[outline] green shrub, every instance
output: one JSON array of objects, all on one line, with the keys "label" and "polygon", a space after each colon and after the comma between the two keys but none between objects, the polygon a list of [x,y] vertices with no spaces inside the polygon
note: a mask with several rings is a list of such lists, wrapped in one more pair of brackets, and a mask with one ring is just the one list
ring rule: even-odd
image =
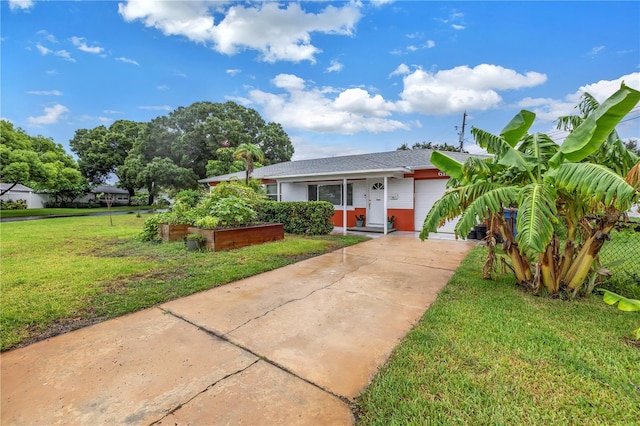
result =
[{"label": "green shrub", "polygon": [[198,190],[184,190],[179,192],[175,195],[175,199],[176,203],[180,202],[192,208],[196,206],[205,195],[202,191]]},{"label": "green shrub", "polygon": [[27,204],[26,200],[20,199],[15,201],[9,200],[8,201],[0,200],[0,210],[20,210],[27,209]]},{"label": "green shrub", "polygon": [[250,201],[236,196],[231,195],[217,201],[211,206],[210,215],[218,219],[221,226],[234,226],[245,225],[256,221],[257,215],[256,211],[253,209]]},{"label": "green shrub", "polygon": [[334,208],[331,203],[322,201],[300,202],[284,202],[266,201],[259,204],[257,208],[258,212],[258,220],[262,222],[277,223],[283,223],[285,232],[295,234],[300,234],[321,235],[330,233],[334,227],[331,219],[334,214]]},{"label": "green shrub", "polygon": [[143,223],[143,231],[139,234],[139,238],[143,241],[152,241],[160,239],[160,235],[159,224],[164,223],[168,223],[168,217],[169,213],[160,213],[147,217]]}]

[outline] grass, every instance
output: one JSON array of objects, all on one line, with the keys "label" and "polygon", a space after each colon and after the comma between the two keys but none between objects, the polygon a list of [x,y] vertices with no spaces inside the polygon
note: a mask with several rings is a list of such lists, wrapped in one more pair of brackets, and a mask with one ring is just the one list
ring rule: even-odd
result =
[{"label": "grass", "polygon": [[[4,218],[48,216],[86,215],[88,213],[103,213],[108,212],[107,207],[97,207],[95,208],[48,208],[32,209],[10,210],[0,210],[0,217]],[[139,210],[149,210],[151,206],[142,206],[139,208],[136,206],[111,206],[111,212],[120,212],[124,211],[131,212],[135,212]]]},{"label": "grass", "polygon": [[477,248],[472,251],[423,318],[395,350],[390,359],[356,402],[360,425],[457,424],[579,424],[590,425],[613,424],[638,424],[640,417],[640,346],[628,339],[640,319],[637,313],[622,312],[603,303],[599,295],[577,301],[552,300],[524,293],[513,285],[507,276],[497,281],[482,280],[479,270],[484,258],[484,248]]},{"label": "grass", "polygon": [[109,218],[105,216],[76,217],[5,223],[1,224],[0,269],[2,273],[0,327],[1,349],[5,350],[90,324],[118,316],[292,263],[299,260],[362,241],[361,237],[331,235],[314,237],[288,235],[281,241],[224,252],[188,252],[182,243],[152,244],[138,241],[134,238],[141,230],[144,217],[138,218],[133,215],[113,215],[114,226],[109,226]]}]

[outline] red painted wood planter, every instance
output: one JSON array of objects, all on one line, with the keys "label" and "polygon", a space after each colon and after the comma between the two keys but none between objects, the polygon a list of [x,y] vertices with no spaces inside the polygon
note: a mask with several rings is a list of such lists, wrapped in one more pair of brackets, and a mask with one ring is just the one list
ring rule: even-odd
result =
[{"label": "red painted wood planter", "polygon": [[165,224],[159,224],[161,239],[166,242],[170,242],[182,240],[189,232],[190,225],[186,224],[175,225]]},{"label": "red painted wood planter", "polygon": [[283,224],[263,224],[237,228],[209,230],[190,227],[189,233],[200,233],[206,237],[206,246],[211,250],[217,251],[233,249],[273,241],[284,239],[284,231]]}]

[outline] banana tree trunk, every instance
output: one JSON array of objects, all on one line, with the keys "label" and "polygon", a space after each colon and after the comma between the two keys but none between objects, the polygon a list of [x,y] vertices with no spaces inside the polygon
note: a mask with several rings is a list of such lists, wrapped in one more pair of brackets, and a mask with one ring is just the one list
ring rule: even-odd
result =
[{"label": "banana tree trunk", "polygon": [[585,281],[595,258],[597,256],[605,241],[609,239],[609,233],[615,225],[618,215],[613,212],[607,212],[605,221],[599,228],[595,230],[589,238],[585,242],[569,269],[564,281],[569,289],[574,290],[578,289]]},{"label": "banana tree trunk", "polygon": [[558,272],[559,268],[559,258],[558,254],[559,250],[559,239],[554,235],[553,239],[547,247],[544,253],[540,254],[539,258],[541,271],[541,277],[542,283],[549,293],[553,294],[557,294],[560,288],[560,284]]},{"label": "banana tree trunk", "polygon": [[531,284],[533,280],[533,276],[531,270],[531,266],[526,256],[523,256],[519,249],[518,245],[515,241],[512,230],[506,224],[504,220],[501,220],[499,224],[499,228],[504,240],[503,249],[511,260],[514,273],[519,284]]}]

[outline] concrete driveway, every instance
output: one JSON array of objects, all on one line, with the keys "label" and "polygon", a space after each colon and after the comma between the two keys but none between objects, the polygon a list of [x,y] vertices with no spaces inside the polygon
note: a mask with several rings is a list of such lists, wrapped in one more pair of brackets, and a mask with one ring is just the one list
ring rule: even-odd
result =
[{"label": "concrete driveway", "polygon": [[414,237],[391,234],[305,261],[83,329],[1,354],[1,424],[160,424],[164,425],[259,424],[352,424],[354,420],[349,405],[366,386],[402,338],[422,316],[474,243],[433,239],[423,242]]}]

